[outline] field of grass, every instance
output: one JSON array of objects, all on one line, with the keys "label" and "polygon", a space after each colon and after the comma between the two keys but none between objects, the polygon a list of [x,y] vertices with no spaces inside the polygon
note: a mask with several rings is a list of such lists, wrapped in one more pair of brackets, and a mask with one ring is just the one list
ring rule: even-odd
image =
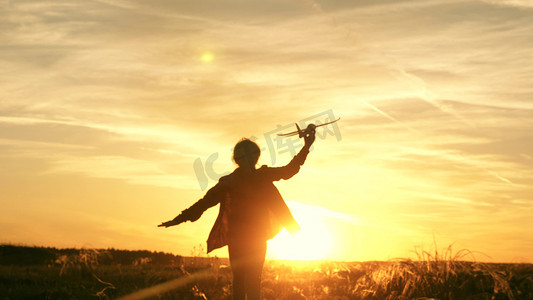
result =
[{"label": "field of grass", "polygon": [[[4,245],[0,249],[0,299],[115,299],[129,295],[129,299],[138,299],[149,296],[145,299],[231,299],[231,273],[226,258],[183,257],[161,252],[115,250],[35,248]],[[464,261],[465,253],[460,252],[453,254],[449,248],[444,254],[421,252],[418,260],[398,260],[383,262],[335,262],[323,261],[305,262],[267,261],[263,272],[262,291],[264,299],[453,299],[533,299],[533,264],[490,264]]]}]

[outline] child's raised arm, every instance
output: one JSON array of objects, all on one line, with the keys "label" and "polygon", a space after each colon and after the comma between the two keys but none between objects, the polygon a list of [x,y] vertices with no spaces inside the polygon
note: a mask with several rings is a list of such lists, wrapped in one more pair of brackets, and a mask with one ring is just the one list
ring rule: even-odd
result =
[{"label": "child's raised arm", "polygon": [[301,165],[303,165],[309,152],[310,147],[314,143],[315,139],[315,131],[307,133],[304,137],[305,143],[303,147],[297,155],[286,165],[282,167],[262,167],[261,169],[265,177],[272,181],[277,181],[281,179],[288,179],[298,173]]}]

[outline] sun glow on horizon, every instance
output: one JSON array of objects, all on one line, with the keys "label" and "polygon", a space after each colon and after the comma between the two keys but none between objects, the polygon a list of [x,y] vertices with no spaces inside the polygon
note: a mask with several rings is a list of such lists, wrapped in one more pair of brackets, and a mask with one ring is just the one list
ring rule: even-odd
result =
[{"label": "sun glow on horizon", "polygon": [[268,248],[267,257],[272,259],[293,260],[314,260],[327,259],[331,253],[332,246],[334,241],[332,231],[325,221],[326,216],[323,212],[324,208],[300,204],[289,203],[295,218],[302,229],[293,236],[285,229],[268,243]]}]

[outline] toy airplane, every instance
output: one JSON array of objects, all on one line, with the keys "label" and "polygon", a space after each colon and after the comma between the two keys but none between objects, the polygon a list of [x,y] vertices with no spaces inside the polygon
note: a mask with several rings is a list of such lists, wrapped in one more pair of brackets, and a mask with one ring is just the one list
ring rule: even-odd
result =
[{"label": "toy airplane", "polygon": [[296,122],[295,124],[297,128],[297,131],[287,133],[283,133],[277,135],[279,136],[283,136],[287,137],[292,136],[298,134],[299,138],[305,137],[306,135],[311,133],[314,132],[317,127],[325,126],[326,125],[337,122],[337,121],[341,119],[339,118],[333,121],[318,125],[313,124],[309,124],[306,128],[302,130]]}]

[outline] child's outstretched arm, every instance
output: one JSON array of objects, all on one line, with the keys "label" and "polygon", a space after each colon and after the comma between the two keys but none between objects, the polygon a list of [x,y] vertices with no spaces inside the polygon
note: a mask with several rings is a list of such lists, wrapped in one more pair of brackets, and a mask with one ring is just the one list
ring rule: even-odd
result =
[{"label": "child's outstretched arm", "polygon": [[168,227],[176,225],[188,221],[194,222],[200,218],[203,212],[219,203],[223,196],[225,192],[223,185],[219,182],[207,192],[205,196],[190,207],[182,211],[180,214],[170,221],[163,222],[157,227]]}]

